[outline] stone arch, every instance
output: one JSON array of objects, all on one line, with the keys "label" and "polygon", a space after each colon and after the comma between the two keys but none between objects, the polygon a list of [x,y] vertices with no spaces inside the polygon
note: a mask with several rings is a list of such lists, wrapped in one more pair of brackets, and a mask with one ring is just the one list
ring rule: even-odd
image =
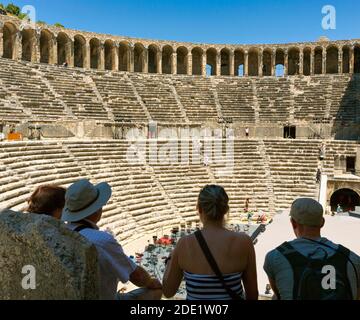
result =
[{"label": "stone arch", "polygon": [[177,74],[187,74],[188,66],[188,49],[185,47],[178,47],[176,53],[177,51]]},{"label": "stone arch", "polygon": [[74,38],[74,66],[76,67],[83,68],[85,67],[86,53],[86,40],[83,36],[79,35],[76,35]]},{"label": "stone arch", "polygon": [[115,70],[116,68],[115,64],[116,54],[116,47],[114,41],[110,40],[106,40],[104,44],[105,65],[105,70]]},{"label": "stone arch", "polygon": [[340,60],[338,59],[339,53],[338,48],[335,46],[329,46],[326,51],[326,73],[329,74],[337,74],[339,71],[339,67],[338,69],[339,64],[338,61]]},{"label": "stone arch", "polygon": [[323,72],[323,48],[321,47],[316,47],[314,53],[314,73],[317,74],[322,74]]},{"label": "stone arch", "polygon": [[192,49],[192,74],[195,75],[202,75],[203,61],[203,54],[204,54],[203,50],[199,47],[194,47],[196,48]]},{"label": "stone arch", "polygon": [[360,44],[356,44],[354,48],[354,73],[360,73]]},{"label": "stone arch", "polygon": [[311,75],[311,48],[307,47],[303,49],[303,74],[307,76]]},{"label": "stone arch", "polygon": [[299,48],[292,48],[289,50],[288,57],[288,75],[298,75],[300,70],[300,52]]},{"label": "stone arch", "polygon": [[100,40],[96,38],[92,38],[89,43],[90,47],[90,68],[95,69],[99,69],[100,67],[100,62],[101,56],[100,58],[101,50],[101,44]]},{"label": "stone arch", "polygon": [[119,45],[119,71],[124,71],[129,72],[130,70],[129,65],[130,67],[130,54],[131,50],[130,48],[130,44],[126,42],[121,42]]},{"label": "stone arch", "polygon": [[258,76],[259,74],[259,54],[257,49],[253,48],[249,50],[248,67],[249,76]]},{"label": "stone arch", "polygon": [[285,51],[282,49],[277,49],[275,53],[275,65],[276,67],[275,74],[277,77],[281,77],[285,75]]},{"label": "stone arch", "polygon": [[54,39],[54,35],[48,30],[42,30],[40,34],[40,63],[45,63],[49,64],[50,63],[54,63],[53,47]]},{"label": "stone arch", "polygon": [[350,47],[346,45],[342,47],[342,69],[343,73],[349,73],[350,71]]},{"label": "stone arch", "polygon": [[27,61],[34,61],[35,48],[36,42],[36,34],[35,30],[31,29],[25,29],[21,31],[22,45],[22,60]]},{"label": "stone arch", "polygon": [[344,211],[354,211],[356,206],[360,206],[360,197],[358,193],[351,189],[347,188],[342,188],[344,189],[339,189],[335,191],[332,195],[330,199],[330,204],[332,211],[336,211],[338,205],[340,204],[340,205]]},{"label": "stone arch", "polygon": [[58,57],[58,64],[61,65],[65,63],[65,62],[69,64],[71,59],[72,53],[72,42],[68,35],[64,32],[60,32],[57,37]]},{"label": "stone arch", "polygon": [[16,43],[17,31],[18,33],[17,27],[13,24],[9,22],[6,22],[3,27],[3,58],[14,59],[16,54]]},{"label": "stone arch", "polygon": [[158,73],[159,64],[159,60],[160,50],[157,45],[153,44],[151,44],[148,48],[148,72],[151,73]]},{"label": "stone arch", "polygon": [[172,47],[169,45],[165,45],[162,49],[162,73],[165,74],[171,74],[172,72],[172,59],[174,51]]},{"label": "stone arch", "polygon": [[213,48],[211,48],[206,51],[206,64],[210,71],[210,75],[212,76],[217,75],[217,50]]},{"label": "stone arch", "polygon": [[220,52],[220,61],[221,67],[220,74],[226,76],[230,76],[230,50],[227,48],[223,48]]},{"label": "stone arch", "polygon": [[245,58],[244,51],[240,49],[236,49],[234,53],[234,72],[235,76],[244,76],[245,74]]},{"label": "stone arch", "polygon": [[272,51],[269,49],[265,49],[263,52],[263,61],[262,70],[263,76],[271,76],[272,74]]},{"label": "stone arch", "polygon": [[145,65],[146,61],[145,56],[146,50],[144,46],[140,43],[136,43],[134,47],[134,71],[137,72],[144,72]]}]

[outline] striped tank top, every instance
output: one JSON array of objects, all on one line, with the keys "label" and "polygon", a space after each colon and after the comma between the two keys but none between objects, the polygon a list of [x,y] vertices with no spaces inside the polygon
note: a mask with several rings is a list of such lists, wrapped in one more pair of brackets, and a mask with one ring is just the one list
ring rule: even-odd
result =
[{"label": "striped tank top", "polygon": [[[187,296],[187,300],[232,300],[228,293],[223,287],[219,279],[214,275],[198,275],[187,272],[184,272],[184,276],[186,284]],[[244,292],[242,282],[242,273],[235,273],[233,274],[223,275],[225,281],[228,286],[236,293],[240,296],[244,298]]]}]

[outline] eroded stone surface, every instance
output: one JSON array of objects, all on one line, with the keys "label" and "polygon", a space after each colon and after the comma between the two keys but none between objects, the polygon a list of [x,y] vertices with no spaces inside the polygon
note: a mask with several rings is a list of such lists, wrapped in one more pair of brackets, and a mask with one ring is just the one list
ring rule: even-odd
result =
[{"label": "eroded stone surface", "polygon": [[[64,224],[49,217],[20,213],[12,211],[5,211],[0,214],[0,295],[0,299],[47,299],[51,300],[56,299],[63,300],[94,299],[98,299],[98,273],[96,249],[78,234],[67,229]],[[24,290],[21,283],[26,274],[22,274],[23,267],[29,265],[34,266],[36,271],[35,278],[36,290]]]}]

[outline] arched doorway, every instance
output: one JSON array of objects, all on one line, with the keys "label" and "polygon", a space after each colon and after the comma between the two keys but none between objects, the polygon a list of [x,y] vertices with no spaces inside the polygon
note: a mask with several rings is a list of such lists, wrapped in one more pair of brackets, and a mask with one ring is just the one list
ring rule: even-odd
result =
[{"label": "arched doorway", "polygon": [[171,74],[172,72],[172,65],[173,49],[171,46],[167,45],[163,47],[162,52],[162,73],[165,74]]},{"label": "arched doorway", "polygon": [[138,43],[136,43],[134,49],[134,72],[144,72],[145,60],[145,49],[143,45]]},{"label": "arched doorway", "polygon": [[360,45],[356,45],[354,49],[354,73],[360,73]]},{"label": "arched doorway", "polygon": [[343,61],[343,65],[342,70],[343,68],[343,73],[349,73],[350,71],[350,48],[348,46],[344,46],[342,49]]},{"label": "arched doorway", "polygon": [[221,50],[221,75],[228,76],[230,76],[230,51],[227,49],[225,48]]},{"label": "arched doorway", "polygon": [[331,195],[330,203],[331,209],[333,212],[337,210],[338,205],[340,205],[343,211],[343,212],[354,211],[356,206],[360,206],[360,196],[355,191],[350,189],[344,188],[345,189],[340,189],[334,192],[332,196]]},{"label": "arched doorway", "polygon": [[257,50],[255,49],[253,49],[249,51],[248,66],[249,77],[250,76],[258,76],[259,74],[259,55]]},{"label": "arched doorway", "polygon": [[49,64],[50,63],[55,63],[53,55],[53,41],[54,37],[52,33],[50,31],[46,30],[42,30],[40,36],[40,62]]},{"label": "arched doorway", "polygon": [[188,52],[187,48],[183,47],[179,47],[176,52],[177,52],[177,74],[187,74],[188,64]]},{"label": "arched doorway", "polygon": [[12,23],[5,23],[3,29],[3,58],[12,59],[16,58],[15,57],[15,46],[17,29],[16,28]]},{"label": "arched doorway", "polygon": [[116,52],[116,48],[113,41],[111,40],[106,40],[104,45],[105,57],[105,70],[115,70],[115,62]]},{"label": "arched doorway", "polygon": [[159,48],[155,45],[150,45],[148,49],[148,73],[157,73],[158,71],[158,56],[160,53],[160,52]]},{"label": "arched doorway", "polygon": [[206,57],[207,63],[206,61],[207,68],[206,66],[208,76],[212,76],[216,75],[217,71],[217,51],[213,48],[209,49],[208,49],[206,53]]},{"label": "arched doorway", "polygon": [[192,51],[192,74],[195,75],[202,75],[202,62],[203,50],[200,48],[194,48]]},{"label": "arched doorway", "polygon": [[22,38],[22,60],[25,61],[33,61],[34,50],[35,42],[35,30],[31,29],[26,29],[21,32]]},{"label": "arched doorway", "polygon": [[311,73],[311,48],[305,48],[303,52],[303,73],[305,76],[309,76]]},{"label": "arched doorway", "polygon": [[70,64],[71,56],[71,41],[69,37],[65,33],[61,32],[57,37],[58,49],[58,64],[61,65],[65,63],[65,62],[69,64]]},{"label": "arched doorway", "polygon": [[315,49],[314,56],[314,73],[317,74],[322,74],[323,72],[323,49],[318,47],[318,48]]},{"label": "arched doorway", "polygon": [[337,74],[338,72],[338,64],[339,66],[338,59],[338,48],[333,46],[328,48],[327,49],[326,56],[327,54],[326,63],[326,73],[329,74]]},{"label": "arched doorway", "polygon": [[293,48],[289,50],[288,57],[288,75],[297,75],[299,74],[300,64],[300,52],[298,48]]},{"label": "arched doorway", "polygon": [[84,68],[85,64],[86,50],[86,41],[84,37],[79,35],[76,35],[74,38],[74,65],[75,67]]},{"label": "arched doorway", "polygon": [[263,53],[263,64],[262,68],[263,76],[271,76],[272,74],[272,55],[270,50],[266,49]]},{"label": "arched doorway", "polygon": [[130,48],[129,44],[127,42],[123,42],[119,44],[119,71],[130,71]]},{"label": "arched doorway", "polygon": [[99,69],[100,65],[100,42],[98,39],[94,38],[90,40],[90,67],[93,69]]},{"label": "arched doorway", "polygon": [[234,55],[234,72],[235,76],[239,76],[243,77],[244,75],[244,52],[241,50],[235,50]]}]

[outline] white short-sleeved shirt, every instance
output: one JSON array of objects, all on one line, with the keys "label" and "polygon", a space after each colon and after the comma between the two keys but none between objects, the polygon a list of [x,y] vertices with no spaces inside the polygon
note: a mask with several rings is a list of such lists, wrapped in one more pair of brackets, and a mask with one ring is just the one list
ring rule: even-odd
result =
[{"label": "white short-sleeved shirt", "polygon": [[[124,252],[122,247],[110,233],[101,231],[94,225],[95,229],[86,228],[80,231],[80,234],[86,238],[90,242],[95,245],[98,255],[100,278],[100,300],[114,300],[116,296],[118,284],[120,282],[125,283],[129,281],[130,276],[135,270],[137,266]],[[79,224],[69,224],[68,227],[73,231]]]}]

